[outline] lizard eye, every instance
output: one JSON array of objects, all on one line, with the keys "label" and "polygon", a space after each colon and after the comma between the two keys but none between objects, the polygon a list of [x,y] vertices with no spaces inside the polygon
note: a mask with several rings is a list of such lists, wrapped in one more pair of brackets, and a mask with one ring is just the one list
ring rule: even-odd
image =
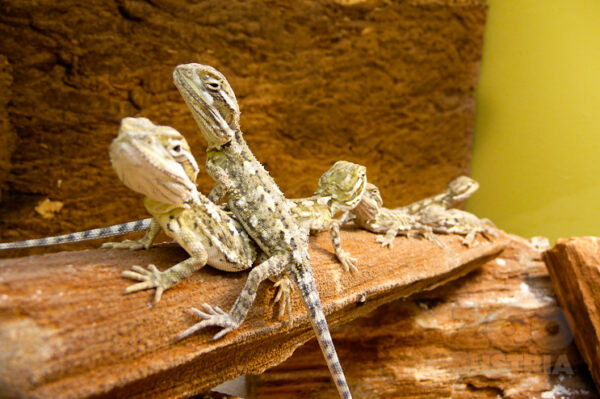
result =
[{"label": "lizard eye", "polygon": [[183,148],[179,142],[177,141],[169,143],[168,147],[167,147],[170,154],[177,159],[180,157],[185,155],[185,152]]},{"label": "lizard eye", "polygon": [[219,81],[211,79],[206,82],[207,86],[210,90],[217,91],[221,88],[221,85]]}]

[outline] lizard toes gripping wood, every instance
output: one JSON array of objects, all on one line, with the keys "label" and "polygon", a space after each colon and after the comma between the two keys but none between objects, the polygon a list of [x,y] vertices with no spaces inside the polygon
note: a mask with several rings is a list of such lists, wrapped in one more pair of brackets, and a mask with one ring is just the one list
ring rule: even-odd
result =
[{"label": "lizard toes gripping wood", "polygon": [[213,308],[211,305],[204,303],[203,307],[205,311],[201,311],[196,308],[190,308],[191,312],[200,318],[204,320],[194,325],[178,335],[177,339],[181,340],[191,335],[202,328],[213,326],[222,327],[222,329],[212,337],[215,340],[219,339],[227,333],[239,327],[239,323],[236,323],[229,314],[225,312],[217,306]]}]

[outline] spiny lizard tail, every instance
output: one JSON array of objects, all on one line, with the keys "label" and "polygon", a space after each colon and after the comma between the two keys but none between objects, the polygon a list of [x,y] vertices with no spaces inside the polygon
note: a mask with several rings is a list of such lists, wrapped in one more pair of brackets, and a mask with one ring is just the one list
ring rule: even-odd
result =
[{"label": "spiny lizard tail", "polygon": [[259,284],[267,278],[287,272],[297,285],[309,311],[316,335],[324,352],[326,360],[341,398],[351,398],[345,378],[335,352],[314,283],[308,257],[308,241],[292,215],[289,203],[265,168],[257,161],[244,140],[239,125],[240,110],[233,91],[224,76],[212,67],[199,64],[187,64],[176,67],[173,75],[175,84],[182,95],[208,144],[206,171],[217,183],[208,197],[217,203],[224,198],[232,212],[248,233],[265,253],[268,259],[252,269],[244,287],[229,313],[204,303],[204,311],[193,309],[194,313],[203,320],[179,335],[183,338],[204,327],[219,326],[222,330],[215,335],[215,339],[239,327],[254,301]]},{"label": "spiny lizard tail", "polygon": [[122,235],[134,232],[143,231],[147,230],[151,224],[151,218],[146,219],[89,230],[61,235],[49,237],[6,243],[0,243],[0,250],[37,247],[79,242],[115,236]]}]

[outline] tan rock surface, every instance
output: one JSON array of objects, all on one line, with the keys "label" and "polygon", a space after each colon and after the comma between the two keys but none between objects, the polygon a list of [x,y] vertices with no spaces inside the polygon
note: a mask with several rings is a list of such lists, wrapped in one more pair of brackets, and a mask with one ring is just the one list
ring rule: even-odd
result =
[{"label": "tan rock surface", "polygon": [[[101,250],[61,253],[0,261],[0,391],[3,397],[56,398],[175,397],[190,396],[239,375],[259,372],[288,358],[297,347],[312,337],[309,320],[298,294],[294,294],[293,307],[294,327],[275,319],[278,309],[272,302],[275,291],[272,284],[264,283],[244,324],[221,340],[211,340],[217,330],[203,331],[181,342],[174,342],[173,338],[196,321],[187,311],[191,307],[206,302],[229,310],[243,286],[247,273],[227,273],[205,268],[165,293],[158,305],[150,306],[151,291],[123,296],[122,291],[133,282],[120,277],[121,272],[136,264],[145,265],[152,262],[162,269],[185,258],[185,252],[173,245],[163,246],[144,251]],[[443,250],[425,240],[397,238],[393,250],[381,249],[373,234],[358,230],[341,232],[346,249],[357,257],[360,274],[353,276],[344,272],[334,257],[328,235],[323,233],[311,241],[311,258],[323,306],[331,327],[347,322],[371,311],[386,302],[437,286],[466,274],[499,254],[507,243],[504,237],[492,242],[481,239],[474,248],[464,248],[458,236],[441,237],[448,247]],[[375,349],[370,355],[364,352],[365,359],[376,360],[380,356]],[[326,386],[332,383],[325,373],[321,378]]]},{"label": "tan rock surface", "polygon": [[566,239],[558,239],[554,247],[544,253],[544,259],[551,275],[559,302],[566,311],[567,319],[574,333],[575,341],[596,382],[596,386],[600,388],[600,237],[577,237]]},{"label": "tan rock surface", "polygon": [[[468,172],[474,115],[474,89],[477,83],[486,11],[485,0],[343,1],[316,0],[286,1],[235,0],[231,1],[136,0],[52,1],[29,2],[12,0],[0,4],[0,54],[6,55],[7,69],[0,69],[0,88],[4,88],[2,73],[8,70],[12,80],[9,91],[0,90],[0,117],[6,107],[9,123],[0,124],[0,142],[17,132],[18,144],[12,155],[11,175],[2,175],[4,168],[0,163],[0,182],[8,184],[0,208],[0,241],[16,240],[103,226],[146,216],[139,199],[118,181],[108,162],[107,148],[117,131],[119,120],[126,116],[145,116],[157,123],[172,125],[188,138],[200,164],[204,164],[204,142],[170,78],[174,65],[194,61],[211,64],[225,73],[238,96],[242,112],[241,124],[250,146],[290,197],[308,196],[315,190],[318,178],[335,160],[344,159],[365,164],[369,169],[369,179],[381,187],[387,205],[400,205],[443,190],[450,179]],[[36,213],[34,207],[45,198],[65,204],[50,220]],[[198,183],[205,193],[213,184],[203,172]]]},{"label": "tan rock surface", "polygon": [[[461,398],[578,399],[599,397],[573,342],[571,333],[560,308],[556,302],[550,279],[541,258],[541,252],[520,238],[514,236],[508,247],[500,256],[464,278],[435,290],[384,305],[370,314],[338,328],[333,334],[341,361],[348,377],[354,398]],[[317,345],[312,341],[297,350],[289,360],[254,378],[251,388],[255,398],[336,398],[336,393],[327,384],[325,363],[319,358]]]}]

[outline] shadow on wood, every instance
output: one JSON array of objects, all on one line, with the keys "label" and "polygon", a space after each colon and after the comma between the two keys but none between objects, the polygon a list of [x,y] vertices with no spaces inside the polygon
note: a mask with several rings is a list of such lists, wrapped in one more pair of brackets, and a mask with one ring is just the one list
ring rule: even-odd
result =
[{"label": "shadow on wood", "polygon": [[[175,336],[197,321],[187,312],[191,306],[199,307],[205,302],[229,310],[246,280],[246,273],[224,273],[207,267],[166,292],[158,304],[151,306],[153,292],[148,291],[127,295],[121,294],[132,281],[121,278],[121,272],[135,265],[155,264],[162,270],[186,258],[185,252],[175,245],[164,244],[146,251],[100,250],[69,252],[0,261],[0,390],[5,396],[45,398],[62,397],[162,397],[189,396],[242,374],[256,374],[287,359],[295,349],[313,336],[307,314],[297,292],[293,300],[293,328],[275,318],[278,310],[272,303],[275,291],[272,284],[264,283],[247,318],[240,328],[217,341],[211,340],[217,329],[208,329],[180,342],[174,340]],[[311,239],[311,260],[323,306],[331,327],[342,324],[361,316],[392,300],[435,287],[466,274],[499,254],[506,245],[505,237],[492,242],[479,237],[472,248],[463,247],[458,236],[440,236],[447,248],[441,249],[424,240],[398,237],[393,249],[381,248],[372,233],[356,230],[342,232],[343,246],[356,258],[360,275],[347,274],[336,260],[327,233]]]}]

